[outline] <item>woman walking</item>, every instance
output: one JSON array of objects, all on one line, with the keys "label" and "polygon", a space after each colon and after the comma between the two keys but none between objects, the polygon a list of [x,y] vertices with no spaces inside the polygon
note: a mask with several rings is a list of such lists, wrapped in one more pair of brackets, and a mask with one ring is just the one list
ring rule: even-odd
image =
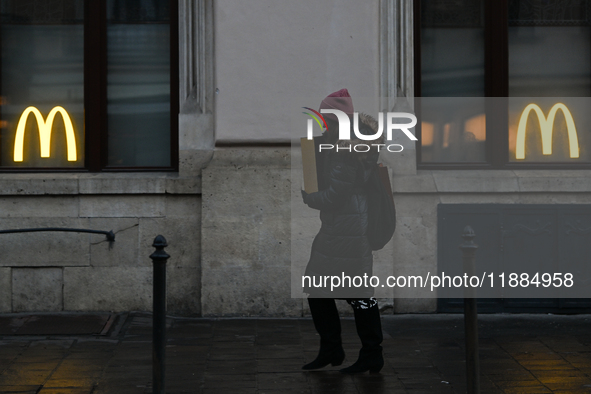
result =
[{"label": "woman walking", "polygon": [[[316,156],[318,171],[318,192],[308,194],[302,191],[304,203],[311,208],[320,210],[321,228],[314,240],[305,275],[311,277],[336,276],[340,277],[371,276],[373,261],[372,250],[368,240],[368,182],[377,162],[379,154],[375,146],[368,152],[357,152],[352,148],[356,143],[375,144],[382,141],[338,141],[339,127],[337,116],[325,113],[327,128],[321,137],[317,137],[317,143],[338,145],[339,149],[324,150]],[[378,373],[384,365],[381,344],[383,340],[379,309],[371,286],[332,288],[311,286],[304,287],[304,292],[309,294],[308,301],[314,324],[320,338],[320,349],[317,358],[301,368],[305,370],[319,369],[329,365],[337,366],[343,363],[345,355],[342,345],[340,320],[334,299],[344,299],[353,307],[356,329],[362,344],[357,361],[339,372],[350,374],[367,372]],[[342,89],[324,98],[319,109],[336,109],[345,113],[353,120],[353,102],[347,90]],[[372,117],[360,113],[358,128],[360,133],[367,135],[376,135],[378,124]]]}]

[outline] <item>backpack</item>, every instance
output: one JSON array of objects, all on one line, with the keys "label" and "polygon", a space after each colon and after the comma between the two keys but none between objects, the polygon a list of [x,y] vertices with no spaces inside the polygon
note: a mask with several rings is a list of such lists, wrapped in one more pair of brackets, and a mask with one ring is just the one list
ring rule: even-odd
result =
[{"label": "backpack", "polygon": [[372,171],[369,181],[368,206],[368,241],[373,251],[380,250],[389,242],[393,235],[396,227],[396,213],[387,168],[381,165],[376,164]]}]

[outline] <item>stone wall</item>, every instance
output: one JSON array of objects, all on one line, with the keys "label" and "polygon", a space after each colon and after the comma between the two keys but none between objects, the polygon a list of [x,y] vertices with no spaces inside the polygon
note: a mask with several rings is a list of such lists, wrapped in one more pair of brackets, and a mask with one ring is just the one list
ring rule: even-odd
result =
[{"label": "stone wall", "polygon": [[[291,219],[291,195],[290,148],[235,148],[217,149],[210,164],[203,173],[202,244],[202,309],[203,315],[228,316],[301,316],[307,314],[306,304],[302,298],[291,298],[290,268],[292,255],[304,260],[309,253],[310,239],[297,238],[295,254],[291,250],[291,226],[308,230],[318,224],[317,214]],[[394,174],[392,178],[397,212],[397,229],[392,242],[386,249],[378,253],[381,264],[390,264],[393,275],[409,275],[437,271],[437,206],[442,203],[563,204],[588,203],[591,199],[591,171],[476,171],[425,171],[410,175]],[[392,299],[382,299],[381,305],[396,313],[431,313],[436,311],[437,302],[420,289],[401,293],[395,290]],[[348,312],[348,306],[342,305],[342,312]],[[462,241],[458,233],[458,244]]]},{"label": "stone wall", "polygon": [[[417,272],[437,272],[437,204],[587,204],[591,199],[591,171],[585,170],[574,171],[548,170],[500,170],[496,171],[484,170],[470,170],[456,171],[442,170],[440,171],[418,171],[416,175],[397,175],[392,179],[397,211],[397,229],[394,238],[394,273],[407,275]],[[415,298],[395,298],[394,312],[401,313],[436,312],[436,299],[424,298],[425,294],[417,290]],[[458,233],[458,245],[463,241]]]},{"label": "stone wall", "polygon": [[302,300],[290,298],[290,157],[288,148],[224,148],[216,150],[212,162],[203,172],[202,243],[202,310],[204,315],[245,316],[300,316],[302,308]]},{"label": "stone wall", "polygon": [[[0,229],[36,227],[75,227],[115,231],[116,240],[111,249],[102,235],[66,233],[43,233],[0,235],[3,258],[0,262],[0,312],[51,311],[115,311],[151,309],[151,242],[160,233],[168,239],[168,309],[171,314],[225,316],[300,316],[306,314],[306,302],[291,295],[291,196],[292,189],[291,156],[289,147],[216,148],[212,160],[200,176],[182,177],[176,174],[3,174],[0,178]],[[419,171],[415,174],[394,174],[392,179],[398,216],[397,230],[389,249],[380,252],[381,262],[390,263],[393,274],[437,270],[437,205],[441,203],[587,204],[591,199],[591,171]],[[392,310],[396,313],[436,312],[436,301],[418,293],[403,297],[395,292]],[[306,220],[318,222],[317,216],[311,215]],[[382,305],[387,307],[392,300],[383,300]]]},{"label": "stone wall", "polygon": [[76,175],[50,176],[38,174],[29,176],[26,181],[24,175],[4,175],[0,181],[4,187],[0,197],[0,229],[51,227],[85,228],[101,230],[112,230],[117,236],[112,246],[103,235],[56,232],[47,232],[0,235],[3,259],[0,263],[0,312],[60,311],[107,311],[150,310],[152,301],[152,265],[149,256],[154,250],[151,245],[155,236],[161,234],[167,238],[169,246],[166,250],[171,256],[168,265],[168,306],[170,313],[187,315],[200,313],[200,239],[201,205],[198,178],[183,179],[175,175]]}]

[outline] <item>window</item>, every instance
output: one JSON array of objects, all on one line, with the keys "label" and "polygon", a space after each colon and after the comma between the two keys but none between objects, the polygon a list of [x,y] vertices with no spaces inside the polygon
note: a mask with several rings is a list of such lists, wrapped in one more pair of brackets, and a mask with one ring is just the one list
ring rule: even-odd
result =
[{"label": "window", "polygon": [[417,108],[422,120],[420,135],[419,167],[427,168],[591,168],[591,139],[587,131],[591,128],[589,112],[591,85],[591,2],[586,0],[415,0],[415,95],[422,98]]},{"label": "window", "polygon": [[0,170],[78,170],[83,171],[136,170],[175,170],[178,162],[178,124],[178,61],[177,4],[175,0],[0,0],[0,105]]}]

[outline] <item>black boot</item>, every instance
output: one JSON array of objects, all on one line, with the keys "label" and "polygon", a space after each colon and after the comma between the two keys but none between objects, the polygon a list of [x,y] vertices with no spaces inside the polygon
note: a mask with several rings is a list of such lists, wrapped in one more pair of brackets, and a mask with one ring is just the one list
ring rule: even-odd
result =
[{"label": "black boot", "polygon": [[360,351],[358,360],[352,365],[339,371],[342,373],[349,374],[362,373],[368,371],[371,373],[378,373],[382,368],[384,364],[381,345],[383,337],[379,309],[377,304],[368,309],[354,309],[355,322],[357,331],[362,343],[362,347]]},{"label": "black boot", "polygon": [[330,364],[334,366],[341,365],[345,357],[344,351],[342,347],[340,318],[335,303],[333,299],[313,298],[307,298],[315,327],[320,336],[320,348],[319,353],[315,360],[303,366],[302,369],[309,370],[322,368]]}]

